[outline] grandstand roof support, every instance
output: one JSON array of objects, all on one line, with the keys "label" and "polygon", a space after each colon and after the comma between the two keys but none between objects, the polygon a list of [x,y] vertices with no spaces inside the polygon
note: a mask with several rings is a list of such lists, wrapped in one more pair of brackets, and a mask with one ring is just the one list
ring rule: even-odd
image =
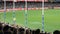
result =
[{"label": "grandstand roof support", "polygon": [[44,33],[44,0],[42,3],[42,30]]}]

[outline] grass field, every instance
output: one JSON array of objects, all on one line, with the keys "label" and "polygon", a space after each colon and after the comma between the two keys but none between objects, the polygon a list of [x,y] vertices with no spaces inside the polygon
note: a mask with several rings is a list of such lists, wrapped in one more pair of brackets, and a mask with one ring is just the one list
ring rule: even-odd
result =
[{"label": "grass field", "polygon": [[[58,9],[48,9],[46,10],[45,11],[44,20],[44,24],[45,28],[44,26],[45,31],[51,32],[58,29],[59,31],[60,29],[60,10]],[[28,10],[28,20],[27,27],[32,28],[30,29],[35,29],[39,28],[42,29],[42,19],[41,10]],[[25,15],[24,11],[25,10],[21,11],[17,11],[15,12],[16,14],[16,24],[18,24],[20,26],[25,26],[26,25],[25,22],[25,17],[24,13]],[[13,23],[13,19],[12,15],[13,17],[13,12],[9,11],[10,12],[6,12],[6,17],[5,21],[10,23],[11,25]],[[0,12],[0,20],[3,21],[3,17],[4,13]]]}]

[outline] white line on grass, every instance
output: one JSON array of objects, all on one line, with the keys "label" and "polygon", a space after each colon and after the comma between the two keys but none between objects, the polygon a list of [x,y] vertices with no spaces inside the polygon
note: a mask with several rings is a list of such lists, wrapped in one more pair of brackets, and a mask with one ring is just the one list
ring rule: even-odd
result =
[{"label": "white line on grass", "polygon": [[39,22],[35,22],[37,21],[33,22],[29,22],[29,23],[34,24],[38,24],[39,25],[43,23]]}]

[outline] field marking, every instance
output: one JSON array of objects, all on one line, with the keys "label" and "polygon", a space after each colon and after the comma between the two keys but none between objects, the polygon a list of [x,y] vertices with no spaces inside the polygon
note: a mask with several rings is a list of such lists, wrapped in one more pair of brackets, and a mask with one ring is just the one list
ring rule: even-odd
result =
[{"label": "field marking", "polygon": [[35,21],[36,22],[28,22],[31,24],[36,24],[41,25],[43,23],[39,22]]}]

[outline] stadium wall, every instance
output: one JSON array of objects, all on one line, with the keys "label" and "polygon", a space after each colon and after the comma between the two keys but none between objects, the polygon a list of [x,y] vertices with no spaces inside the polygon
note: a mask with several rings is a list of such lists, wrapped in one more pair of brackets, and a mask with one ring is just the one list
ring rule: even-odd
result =
[{"label": "stadium wall", "polygon": [[[14,0],[16,1],[12,0],[5,0],[6,1],[12,1],[17,2],[21,1],[26,2],[24,1],[33,2],[44,2],[42,1],[47,2],[49,1],[47,0]],[[3,0],[1,0],[3,1],[5,1]]]},{"label": "stadium wall", "polygon": [[[43,8],[29,8],[27,9],[30,10],[41,10]],[[27,8],[15,8],[14,10],[26,10]],[[6,9],[6,11],[11,11],[14,9]],[[54,9],[60,9],[60,7],[54,7]],[[48,7],[44,7],[44,9],[50,9]],[[1,12],[3,12],[5,10],[3,9],[1,10],[0,11]]]}]

